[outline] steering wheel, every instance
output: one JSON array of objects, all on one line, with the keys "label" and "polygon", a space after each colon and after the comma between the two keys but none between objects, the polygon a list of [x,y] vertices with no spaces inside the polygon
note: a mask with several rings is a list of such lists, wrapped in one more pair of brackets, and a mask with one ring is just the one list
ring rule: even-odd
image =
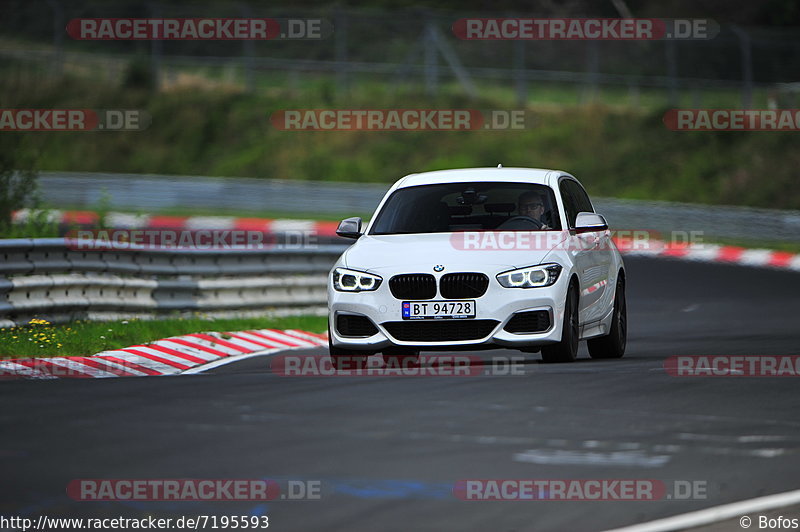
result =
[{"label": "steering wheel", "polygon": [[532,225],[534,230],[538,230],[542,228],[544,224],[536,219],[526,216],[519,215],[508,219],[501,224],[496,230],[506,230],[511,229],[524,230]]}]

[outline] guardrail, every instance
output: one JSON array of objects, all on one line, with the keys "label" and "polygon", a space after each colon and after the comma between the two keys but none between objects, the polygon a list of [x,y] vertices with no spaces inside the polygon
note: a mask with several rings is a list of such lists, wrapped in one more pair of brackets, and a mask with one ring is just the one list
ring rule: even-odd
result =
[{"label": "guardrail", "polygon": [[39,178],[40,190],[44,201],[52,205],[90,208],[107,200],[110,207],[116,209],[134,209],[152,212],[166,209],[186,207],[248,211],[277,211],[313,214],[326,213],[371,213],[376,207],[391,184],[304,181],[273,179],[135,174],[120,174],[73,172],[41,172]]},{"label": "guardrail", "polygon": [[[314,216],[323,213],[339,213],[342,218],[354,215],[372,213],[387,190],[388,184],[362,183],[312,182],[270,179],[87,173],[43,172],[39,178],[43,199],[53,205],[90,208],[99,204],[104,195],[108,196],[111,208],[154,211],[178,207],[237,210],[256,212],[260,210],[302,213]],[[592,197],[596,211],[605,215],[613,229],[700,232],[706,239],[721,238],[794,242],[800,242],[800,211],[696,204],[672,202]],[[584,184],[591,190],[591,181],[585,180]]]},{"label": "guardrail", "polygon": [[0,239],[0,328],[22,324],[35,317],[58,323],[79,319],[105,319],[146,314],[186,311],[214,312],[317,308],[325,305],[327,273],[346,245],[322,245],[311,248],[283,249],[229,249],[217,250],[149,249],[133,246],[118,247],[114,249],[74,249],[67,239]]}]

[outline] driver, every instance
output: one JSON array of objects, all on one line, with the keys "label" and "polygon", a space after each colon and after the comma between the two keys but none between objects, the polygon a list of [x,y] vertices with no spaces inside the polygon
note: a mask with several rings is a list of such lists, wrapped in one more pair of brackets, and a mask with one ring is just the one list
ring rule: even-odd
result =
[{"label": "driver", "polygon": [[519,215],[529,217],[541,223],[544,230],[551,229],[541,220],[545,210],[544,198],[540,193],[529,191],[521,194],[518,199],[518,209]]}]

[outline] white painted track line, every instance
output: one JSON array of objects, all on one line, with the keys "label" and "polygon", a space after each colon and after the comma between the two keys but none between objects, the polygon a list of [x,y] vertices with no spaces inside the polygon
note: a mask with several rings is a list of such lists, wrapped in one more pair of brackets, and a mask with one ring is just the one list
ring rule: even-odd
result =
[{"label": "white painted track line", "polygon": [[662,532],[680,530],[697,527],[733,518],[740,518],[747,514],[789,506],[800,502],[800,489],[796,490],[732,503],[692,512],[621,528],[605,531],[609,532]]}]

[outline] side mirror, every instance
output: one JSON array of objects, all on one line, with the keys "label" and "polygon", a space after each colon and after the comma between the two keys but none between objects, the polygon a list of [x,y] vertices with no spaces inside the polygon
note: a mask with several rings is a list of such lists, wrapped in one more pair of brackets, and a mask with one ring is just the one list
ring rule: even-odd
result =
[{"label": "side mirror", "polygon": [[362,220],[360,217],[352,217],[341,221],[336,231],[336,234],[341,237],[354,239],[358,239],[362,234],[361,230]]},{"label": "side mirror", "polygon": [[608,226],[607,222],[603,216],[599,214],[586,212],[582,212],[577,214],[575,225],[575,229],[576,233],[595,232],[608,230]]}]

